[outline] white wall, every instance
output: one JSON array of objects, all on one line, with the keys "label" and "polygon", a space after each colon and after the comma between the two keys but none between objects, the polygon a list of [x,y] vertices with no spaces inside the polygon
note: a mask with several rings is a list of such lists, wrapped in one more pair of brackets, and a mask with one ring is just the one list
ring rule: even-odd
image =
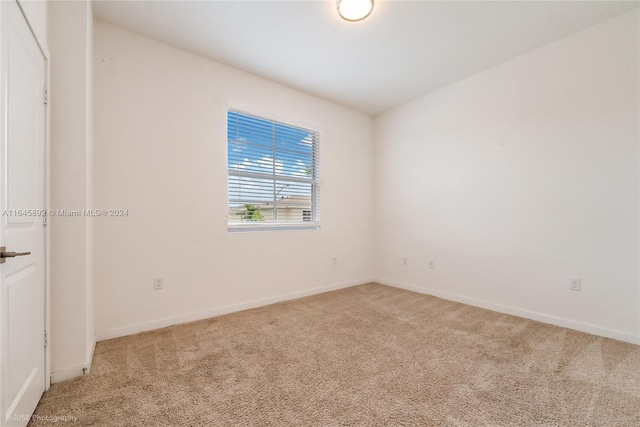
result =
[{"label": "white wall", "polygon": [[[93,21],[90,1],[55,1],[50,4],[49,36],[51,55],[51,85],[50,89],[51,133],[50,175],[51,183],[51,208],[71,210],[91,208],[92,198],[92,55],[92,31]],[[51,236],[51,341],[52,383],[83,374],[83,368],[90,366],[94,344],[93,317],[92,224],[90,218],[53,216],[50,220]]]},{"label": "white wall", "polygon": [[[378,116],[375,121],[375,276],[378,281],[498,310],[633,342],[640,342],[639,237],[639,49],[638,10],[634,10]],[[569,291],[570,278],[582,278],[582,292]],[[428,269],[428,259],[435,259],[435,269]],[[402,257],[408,257],[408,265],[402,265]]]},{"label": "white wall", "polygon": [[[129,209],[129,217],[95,219],[95,282],[96,328],[98,339],[113,337],[282,299],[367,281],[372,277],[372,121],[370,117],[106,24],[96,20],[94,52],[95,140],[95,207]],[[321,231],[227,233],[226,108],[230,104],[273,118],[317,129],[321,132],[320,164],[321,184]],[[165,290],[153,291],[153,277],[164,277]],[[335,255],[339,264],[330,265]]]}]

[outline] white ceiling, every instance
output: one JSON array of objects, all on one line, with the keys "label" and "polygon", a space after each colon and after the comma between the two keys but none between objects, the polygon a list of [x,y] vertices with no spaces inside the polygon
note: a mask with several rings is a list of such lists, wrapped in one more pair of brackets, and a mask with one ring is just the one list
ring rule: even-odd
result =
[{"label": "white ceiling", "polygon": [[335,1],[105,1],[93,0],[95,18],[151,38],[358,110],[373,115],[433,91],[638,6],[638,1],[469,1],[405,1],[377,0],[372,15],[364,21],[352,23],[341,20],[335,11]]}]

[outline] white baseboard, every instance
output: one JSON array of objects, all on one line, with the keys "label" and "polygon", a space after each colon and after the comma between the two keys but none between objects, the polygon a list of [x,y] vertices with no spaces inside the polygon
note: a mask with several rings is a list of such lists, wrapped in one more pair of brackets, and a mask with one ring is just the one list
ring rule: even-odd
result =
[{"label": "white baseboard", "polygon": [[66,368],[52,372],[51,377],[51,384],[57,383],[63,381],[83,376],[89,373],[91,367],[91,363],[87,363],[82,365]]},{"label": "white baseboard", "polygon": [[199,311],[137,324],[96,332],[96,341],[101,341],[125,336],[175,325],[209,318],[240,311],[264,306],[276,303],[295,299],[359,285],[372,282],[372,279],[360,279],[356,280],[320,287],[280,295],[257,300]]},{"label": "white baseboard", "polygon": [[564,318],[503,305],[498,304],[483,300],[445,292],[433,289],[382,278],[377,278],[372,281],[385,285],[434,296],[448,300],[494,311],[554,325],[578,331],[639,345],[640,345],[640,335],[636,335],[621,331],[609,329]]},{"label": "white baseboard", "polygon": [[95,349],[96,342],[94,340],[91,350],[90,355],[86,363],[82,365],[61,369],[51,373],[51,384],[52,384],[82,376],[86,375],[90,373]]}]

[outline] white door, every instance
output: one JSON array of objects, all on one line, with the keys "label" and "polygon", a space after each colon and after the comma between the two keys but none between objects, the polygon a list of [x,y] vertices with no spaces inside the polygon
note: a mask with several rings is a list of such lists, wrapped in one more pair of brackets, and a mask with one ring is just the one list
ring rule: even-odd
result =
[{"label": "white door", "polygon": [[26,426],[45,388],[45,343],[44,338],[45,314],[44,236],[42,211],[45,207],[44,184],[45,108],[43,97],[45,77],[45,60],[16,1],[0,1],[0,213],[0,244],[8,252],[30,252],[30,255],[7,258],[0,265],[0,335],[1,339],[0,358],[0,406],[1,413],[0,424],[10,426]]}]

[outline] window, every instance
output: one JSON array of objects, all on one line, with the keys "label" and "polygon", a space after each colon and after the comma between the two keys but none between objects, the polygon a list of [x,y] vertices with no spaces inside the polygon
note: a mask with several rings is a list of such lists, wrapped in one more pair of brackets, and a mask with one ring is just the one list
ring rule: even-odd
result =
[{"label": "window", "polygon": [[318,158],[319,132],[251,115],[235,110],[229,110],[227,115],[228,163],[228,231],[270,230],[277,229],[319,229],[318,206]]}]

